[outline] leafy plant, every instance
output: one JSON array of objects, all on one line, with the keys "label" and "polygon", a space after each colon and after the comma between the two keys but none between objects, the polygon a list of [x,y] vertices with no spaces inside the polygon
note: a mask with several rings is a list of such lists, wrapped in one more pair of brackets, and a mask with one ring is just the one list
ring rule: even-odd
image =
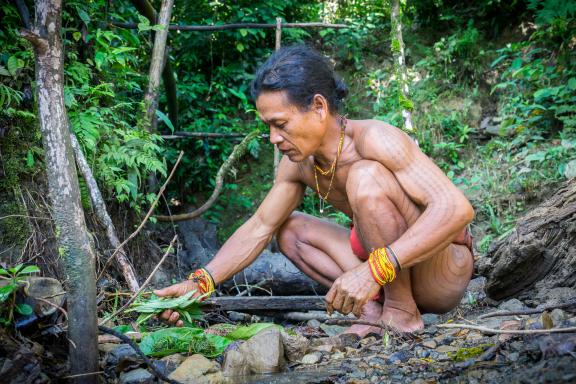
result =
[{"label": "leafy plant", "polygon": [[[32,312],[32,308],[30,305],[23,303],[16,303],[16,294],[20,287],[25,283],[25,279],[32,274],[40,272],[40,269],[34,265],[25,266],[24,264],[19,264],[16,266],[8,269],[0,268],[0,301],[3,305],[0,309],[0,322],[7,326],[13,321],[14,311],[23,315],[30,315]],[[7,317],[2,314],[5,310],[8,312]]]},{"label": "leafy plant", "polygon": [[125,312],[138,312],[140,315],[137,320],[137,324],[141,324],[147,321],[153,316],[157,315],[166,310],[170,309],[179,314],[181,319],[190,325],[195,320],[202,319],[202,314],[200,301],[203,297],[193,297],[196,291],[191,291],[181,296],[173,298],[158,297],[153,295],[148,299],[138,300],[132,304],[130,308]]}]

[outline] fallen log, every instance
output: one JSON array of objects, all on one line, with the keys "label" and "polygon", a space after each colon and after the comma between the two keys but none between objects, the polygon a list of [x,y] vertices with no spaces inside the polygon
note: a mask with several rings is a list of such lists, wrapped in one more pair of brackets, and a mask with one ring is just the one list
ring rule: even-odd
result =
[{"label": "fallen log", "polygon": [[223,310],[242,311],[265,310],[325,310],[325,305],[324,296],[259,296],[245,297],[226,296],[210,298],[204,301],[203,309],[208,310]]},{"label": "fallen log", "polygon": [[491,298],[499,300],[515,295],[522,295],[528,298],[545,297],[548,291],[555,288],[560,288],[573,293],[576,288],[576,178],[565,184],[546,201],[519,220],[513,232],[507,237],[493,244],[488,251],[487,260],[480,269],[481,273],[487,276],[486,292]]},{"label": "fallen log", "polygon": [[258,284],[258,291],[267,291],[274,295],[298,295],[325,294],[328,289],[310,278],[302,272],[286,257],[280,253],[264,250],[254,263],[221,285],[221,288],[230,291],[237,289],[237,293]]}]

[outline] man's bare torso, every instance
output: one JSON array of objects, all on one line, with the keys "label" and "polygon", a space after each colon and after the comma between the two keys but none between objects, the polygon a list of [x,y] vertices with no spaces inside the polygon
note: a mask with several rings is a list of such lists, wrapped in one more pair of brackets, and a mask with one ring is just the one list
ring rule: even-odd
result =
[{"label": "man's bare torso", "polygon": [[[355,120],[347,126],[342,153],[338,161],[334,178],[327,201],[331,205],[351,218],[353,214],[348,200],[346,188],[349,170],[355,163],[361,160],[373,160],[371,153],[375,151],[382,151],[366,136],[373,135],[396,137],[405,134],[393,126],[377,120]],[[310,188],[317,193],[314,171],[314,158],[311,156],[305,160],[297,163],[290,161],[286,156],[283,160],[292,179]],[[331,175],[323,176],[318,171],[317,176],[321,195],[325,196],[330,186]]]}]

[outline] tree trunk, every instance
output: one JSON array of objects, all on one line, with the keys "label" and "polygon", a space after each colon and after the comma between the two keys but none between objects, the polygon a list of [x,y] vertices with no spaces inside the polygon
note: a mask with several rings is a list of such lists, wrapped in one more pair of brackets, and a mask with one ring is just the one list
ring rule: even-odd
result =
[{"label": "tree trunk", "polygon": [[[176,84],[173,71],[169,57],[167,57],[162,71],[162,76],[166,93],[169,117],[173,125],[177,130],[178,127],[178,108]],[[148,0],[132,0],[132,3],[138,11],[141,14],[149,20],[151,24],[156,24],[158,18],[156,12],[151,4]]]},{"label": "tree trunk", "polygon": [[174,0],[163,0],[161,6],[158,23],[163,29],[156,32],[150,68],[148,88],[144,98],[144,102],[146,110],[146,116],[144,123],[148,131],[156,131],[156,117],[155,113],[158,105],[158,90],[160,83],[160,78],[165,57],[166,41],[168,33],[168,27],[170,22],[170,18]]},{"label": "tree trunk", "polygon": [[556,288],[574,293],[576,288],[576,178],[562,187],[548,200],[519,220],[514,231],[506,238],[499,241],[492,245],[486,257],[488,262],[479,269],[487,276],[486,293],[494,299],[502,299],[515,295],[534,297],[545,297],[549,290]]},{"label": "tree trunk", "polygon": [[391,39],[391,49],[393,56],[396,76],[399,86],[399,97],[402,110],[402,115],[404,119],[404,129],[411,132],[414,131],[411,112],[413,105],[409,97],[409,92],[408,79],[406,71],[404,46],[402,34],[402,10],[400,4],[400,0],[392,0],[391,19],[391,24],[392,28]]},{"label": "tree trunk", "polygon": [[[56,228],[58,247],[61,259],[64,264],[66,279],[65,283],[68,294],[68,336],[70,340],[70,364],[71,374],[91,373],[98,370],[95,270],[95,255],[91,245],[80,200],[79,187],[71,144],[69,124],[65,109],[63,83],[64,79],[63,66],[63,52],[61,38],[61,20],[62,0],[36,0],[34,29],[23,31],[22,36],[26,38],[33,44],[36,58],[36,83],[39,117],[46,162],[49,191]],[[78,382],[87,383],[97,383],[97,375],[89,375],[81,378]]]}]

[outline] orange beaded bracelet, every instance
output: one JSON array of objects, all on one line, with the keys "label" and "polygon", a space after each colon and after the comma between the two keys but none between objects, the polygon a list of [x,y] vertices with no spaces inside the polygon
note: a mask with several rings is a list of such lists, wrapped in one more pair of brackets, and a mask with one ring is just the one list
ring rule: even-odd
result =
[{"label": "orange beaded bracelet", "polygon": [[396,277],[396,269],[394,265],[390,259],[388,252],[387,247],[383,248],[378,248],[374,250],[369,256],[368,262],[369,264],[371,273],[374,279],[379,285],[383,286],[388,283],[392,282]]},{"label": "orange beaded bracelet", "polygon": [[194,281],[198,286],[199,291],[201,295],[207,294],[211,294],[215,289],[215,283],[212,277],[208,271],[204,268],[201,268],[190,274],[189,279]]}]

